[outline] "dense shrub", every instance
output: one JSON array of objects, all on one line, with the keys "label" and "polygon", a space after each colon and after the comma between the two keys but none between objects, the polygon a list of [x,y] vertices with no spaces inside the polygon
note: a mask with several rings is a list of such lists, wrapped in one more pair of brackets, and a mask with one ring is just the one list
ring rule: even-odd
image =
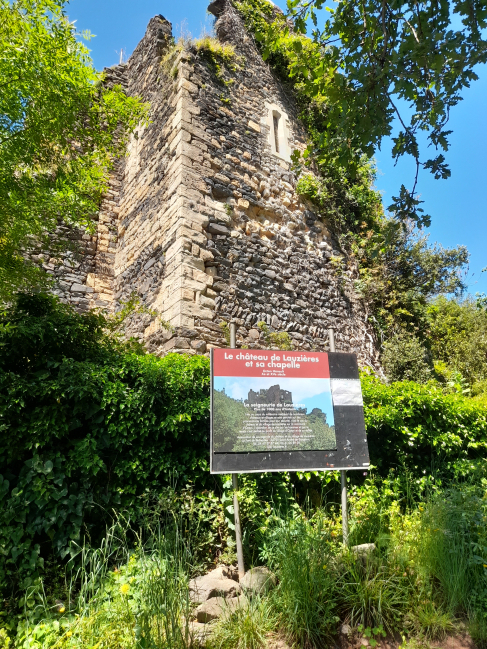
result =
[{"label": "dense shrub", "polygon": [[414,335],[404,332],[405,333],[395,335],[384,344],[383,352],[381,358],[382,364],[388,379],[393,382],[402,381],[414,381],[420,383],[425,383],[432,378],[432,364],[428,360],[426,350],[419,340]]},{"label": "dense shrub", "polygon": [[22,296],[0,319],[0,497],[4,503],[0,515],[0,583],[5,585],[9,578],[24,576],[29,580],[42,565],[42,558],[52,553],[61,558],[69,554],[71,541],[79,541],[83,535],[94,540],[102,532],[114,508],[135,516],[143,495],[177,483],[183,488],[189,480],[201,488],[209,478],[208,461],[209,362],[205,357],[170,354],[162,359],[147,355],[137,355],[106,331],[107,319],[97,314],[80,315],[48,296]]},{"label": "dense shrub", "polygon": [[482,307],[482,303],[475,302],[471,297],[462,301],[450,299],[440,296],[428,306],[427,314],[429,334],[428,338],[433,358],[446,364],[450,369],[461,373],[470,385],[487,380],[487,311]]},{"label": "dense shrub", "polygon": [[487,406],[459,394],[445,394],[441,387],[433,382],[423,385],[413,382],[404,382],[387,385],[373,376],[363,375],[362,379],[367,435],[371,461],[383,475],[387,475],[391,468],[405,467],[418,478],[432,474],[446,476],[470,471],[475,461],[486,457],[487,443]]}]

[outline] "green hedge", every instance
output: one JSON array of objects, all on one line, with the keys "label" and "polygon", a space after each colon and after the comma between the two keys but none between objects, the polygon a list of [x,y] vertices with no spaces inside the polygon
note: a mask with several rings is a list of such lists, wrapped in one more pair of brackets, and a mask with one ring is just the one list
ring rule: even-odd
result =
[{"label": "green hedge", "polygon": [[384,477],[390,470],[405,467],[414,475],[435,475],[447,478],[470,471],[477,461],[484,461],[487,457],[487,407],[473,399],[457,394],[445,394],[439,385],[432,382],[424,385],[413,382],[400,382],[387,385],[375,377],[363,374],[362,381],[367,436],[371,461]]},{"label": "green hedge", "polygon": [[80,315],[48,296],[19,296],[18,303],[6,312],[0,320],[0,535],[0,584],[7,585],[10,576],[18,585],[18,577],[30,579],[42,565],[42,558],[53,554],[62,558],[69,554],[71,540],[80,542],[83,533],[94,541],[116,509],[134,514],[141,496],[169,485],[185,486],[190,480],[201,489],[209,479],[208,463],[209,361],[202,356],[184,357],[173,353],[162,359],[147,355],[137,355],[106,332],[107,321],[102,315]]}]

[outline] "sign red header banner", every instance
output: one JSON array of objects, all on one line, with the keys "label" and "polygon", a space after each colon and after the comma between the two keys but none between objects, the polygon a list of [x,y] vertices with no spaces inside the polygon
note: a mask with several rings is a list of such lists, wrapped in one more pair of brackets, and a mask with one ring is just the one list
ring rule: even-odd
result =
[{"label": "sign red header banner", "polygon": [[308,352],[234,349],[212,349],[213,356],[213,376],[248,377],[307,378],[319,378],[326,379],[330,377],[328,354],[321,352]]}]

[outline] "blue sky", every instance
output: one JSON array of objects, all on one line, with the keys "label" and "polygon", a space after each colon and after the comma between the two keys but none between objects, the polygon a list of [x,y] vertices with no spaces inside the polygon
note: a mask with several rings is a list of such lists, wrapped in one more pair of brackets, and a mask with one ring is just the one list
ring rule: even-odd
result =
[{"label": "blue sky", "polygon": [[[487,145],[486,107],[487,103],[487,67],[483,66],[478,69],[479,78],[464,94],[464,100],[452,112],[449,125],[453,132],[450,137],[451,147],[447,157],[452,173],[451,179],[435,181],[431,174],[424,172],[420,174],[418,190],[423,200],[425,212],[432,216],[432,225],[428,230],[431,242],[437,242],[446,247],[453,247],[461,244],[467,246],[471,256],[467,281],[469,293],[487,292],[487,274],[480,271],[487,266],[487,165],[486,161]],[[127,58],[144,34],[149,18],[160,13],[173,24],[173,33],[177,36],[184,30],[197,37],[206,26],[208,30],[212,22],[206,12],[207,0],[180,0],[173,2],[166,0],[139,0],[135,2],[108,0],[71,0],[67,7],[70,20],[76,20],[79,31],[87,29],[97,36],[88,43],[95,65],[98,69],[118,63],[121,49]],[[385,206],[389,205],[403,183],[410,188],[414,177],[413,161],[403,160],[394,168],[390,142],[385,142],[376,157],[379,172],[375,186],[383,192]],[[277,5],[285,10],[285,0],[276,0]]]},{"label": "blue sky", "polygon": [[250,390],[258,391],[279,384],[280,388],[291,392],[294,406],[305,406],[309,414],[314,408],[320,408],[327,416],[327,422],[330,426],[334,424],[333,408],[330,387],[330,379],[314,379],[270,377],[214,377],[214,388],[220,391],[224,388],[227,395],[234,399],[246,399]]}]

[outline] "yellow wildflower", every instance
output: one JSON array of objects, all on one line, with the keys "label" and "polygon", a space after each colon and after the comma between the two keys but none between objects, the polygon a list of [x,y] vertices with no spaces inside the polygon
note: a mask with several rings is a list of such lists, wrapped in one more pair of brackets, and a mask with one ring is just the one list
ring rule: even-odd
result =
[{"label": "yellow wildflower", "polygon": [[66,637],[68,637],[68,638],[72,636],[72,631],[67,631],[66,633]]},{"label": "yellow wildflower", "polygon": [[483,567],[486,568],[487,568],[487,564],[483,564]]},{"label": "yellow wildflower", "polygon": [[130,588],[130,585],[127,583],[123,583],[120,588],[120,592],[124,595],[125,595],[129,592]]},{"label": "yellow wildflower", "polygon": [[61,606],[58,608],[58,612],[62,614],[63,613],[65,612],[65,606]]}]

